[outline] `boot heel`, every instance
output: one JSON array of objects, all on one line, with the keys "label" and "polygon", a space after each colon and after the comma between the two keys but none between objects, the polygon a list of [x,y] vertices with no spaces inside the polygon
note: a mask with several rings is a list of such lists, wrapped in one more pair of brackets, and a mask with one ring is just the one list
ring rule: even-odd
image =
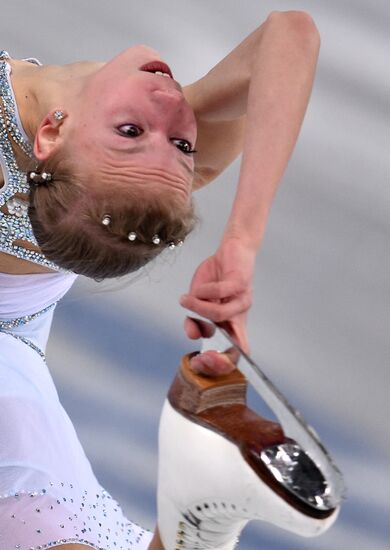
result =
[{"label": "boot heel", "polygon": [[336,519],[338,509],[319,505],[316,499],[326,501],[326,485],[321,473],[311,460],[294,441],[286,437],[280,425],[260,417],[246,406],[246,379],[238,370],[215,379],[196,374],[189,367],[190,354],[183,359],[164,406],[160,424],[159,443],[158,522],[165,550],[190,549],[232,550],[236,546],[239,534],[248,521],[255,519],[267,521],[303,536],[314,536],[326,530]]},{"label": "boot heel", "polygon": [[175,403],[175,407],[188,413],[197,414],[217,406],[236,405],[246,405],[247,380],[242,373],[237,369],[227,375],[223,375],[213,378],[195,373],[190,367],[190,359],[197,354],[193,353],[184,356],[176,376],[169,391],[168,397],[170,401]]}]

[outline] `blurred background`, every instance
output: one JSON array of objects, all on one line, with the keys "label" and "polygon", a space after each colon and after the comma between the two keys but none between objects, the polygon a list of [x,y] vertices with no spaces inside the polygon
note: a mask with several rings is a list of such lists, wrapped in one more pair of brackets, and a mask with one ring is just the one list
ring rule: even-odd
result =
[{"label": "blurred background", "polygon": [[[389,479],[390,440],[388,427],[390,375],[389,323],[390,279],[389,99],[390,95],[389,47],[390,5],[386,0],[271,1],[196,0],[144,0],[140,2],[91,0],[14,0],[1,5],[1,45],[14,57],[36,56],[44,63],[65,63],[83,59],[108,60],[127,46],[143,43],[159,50],[183,85],[201,77],[263,21],[272,10],[303,9],[312,14],[321,33],[322,45],[317,77],[301,135],[273,205],[265,238],[258,260],[253,307],[248,327],[253,355],[290,400],[315,427],[345,475],[349,496],[334,527],[321,538],[304,540],[262,523],[251,524],[242,537],[240,549],[382,550],[389,547],[390,484]],[[48,363],[63,404],[70,415],[100,483],[119,501],[128,517],[150,529],[154,526],[157,459],[157,435],[160,410],[181,355],[198,347],[185,339],[182,327],[184,316],[177,299],[187,290],[193,272],[202,260],[215,251],[235,193],[239,167],[239,160],[213,184],[195,195],[201,225],[178,252],[171,252],[134,280],[98,284],[80,278],[71,292],[57,308],[48,354]]]}]

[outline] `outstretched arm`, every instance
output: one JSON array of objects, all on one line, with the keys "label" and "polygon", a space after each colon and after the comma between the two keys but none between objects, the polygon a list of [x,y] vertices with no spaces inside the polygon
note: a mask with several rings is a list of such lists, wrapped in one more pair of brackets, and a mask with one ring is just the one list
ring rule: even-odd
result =
[{"label": "outstretched arm", "polygon": [[[249,88],[271,92],[276,76],[273,71],[279,71],[280,82],[283,86],[278,86],[278,95],[285,87],[289,99],[289,87],[300,75],[295,73],[295,52],[291,50],[292,42],[297,37],[297,42],[293,47],[299,48],[299,40],[305,57],[308,81],[304,89],[298,90],[303,100],[303,113],[298,113],[301,122],[305,110],[313,79],[319,46],[319,36],[315,26],[309,15],[302,12],[273,12],[262,25],[253,32],[229,54],[201,79],[184,88],[184,94],[194,110],[198,125],[198,133],[194,189],[198,189],[218,176],[242,151],[244,143],[246,116],[251,108],[248,100]],[[269,61],[270,68],[265,66],[264,61]],[[276,95],[274,99],[277,104],[280,96]],[[273,44],[269,44],[269,33]],[[256,123],[264,123],[262,118]],[[256,76],[257,83],[253,82]]]},{"label": "outstretched arm", "polygon": [[[196,85],[200,91],[199,107],[193,99],[200,124],[228,124],[225,119],[242,116],[246,109],[246,122],[243,136],[236,138],[233,145],[228,141],[228,155],[234,156],[243,140],[243,154],[237,191],[232,210],[226,226],[221,244],[215,255],[203,262],[194,275],[190,291],[181,301],[183,306],[216,321],[232,320],[245,338],[243,329],[246,313],[249,308],[255,255],[261,242],[273,197],[295,145],[307,106],[312,88],[319,48],[319,34],[310,16],[302,12],[291,11],[287,12],[272,12],[263,25],[217,66],[201,81],[194,84],[193,93]],[[213,146],[207,140],[207,132],[201,135],[197,148],[201,151],[198,161],[201,167],[209,166],[210,172],[219,168],[229,160],[227,156],[219,155],[214,165],[212,156],[208,157],[207,146]],[[199,337],[199,330],[187,320],[187,332],[190,337]],[[232,129],[237,128],[243,122],[236,118],[229,123]],[[224,131],[219,137],[220,144],[224,145],[225,135]],[[249,70],[249,85],[245,84]],[[229,92],[229,82],[234,90]],[[232,66],[228,68],[229,56]],[[249,59],[245,57],[244,52],[248,53]]]}]

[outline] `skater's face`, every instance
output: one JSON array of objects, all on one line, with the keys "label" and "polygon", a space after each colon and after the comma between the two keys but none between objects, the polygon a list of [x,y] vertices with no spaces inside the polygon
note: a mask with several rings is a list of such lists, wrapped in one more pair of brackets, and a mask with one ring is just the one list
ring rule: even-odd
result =
[{"label": "skater's face", "polygon": [[194,113],[183,95],[181,86],[172,78],[146,71],[142,67],[154,61],[161,61],[158,52],[144,46],[136,46],[125,51],[103,66],[87,79],[76,110],[69,119],[72,149],[79,166],[86,164],[95,176],[94,180],[107,183],[118,181],[140,186],[147,191],[164,186],[168,192],[174,192],[186,201],[190,198],[194,167],[193,155],[189,153],[194,147],[196,139],[196,123]]}]

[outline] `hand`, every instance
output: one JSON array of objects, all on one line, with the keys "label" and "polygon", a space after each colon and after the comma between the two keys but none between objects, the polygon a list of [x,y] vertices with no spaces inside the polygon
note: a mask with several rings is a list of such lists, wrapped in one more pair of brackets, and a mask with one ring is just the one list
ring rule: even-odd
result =
[{"label": "hand", "polygon": [[[183,307],[224,326],[243,349],[248,352],[248,344],[246,330],[247,315],[252,302],[252,285],[255,262],[255,252],[247,247],[238,239],[228,239],[223,242],[215,254],[206,259],[197,269],[192,280],[189,293],[182,296],[180,302]],[[207,352],[193,358],[191,365],[194,369],[205,374],[225,374],[234,369],[234,365],[222,354],[214,352]],[[201,326],[188,316],[185,321],[185,330],[189,338],[196,339],[207,336]]]},{"label": "hand", "polygon": [[[223,352],[210,350],[194,356],[190,361],[190,365],[193,371],[199,373],[212,376],[229,374],[236,368],[240,355],[239,351],[233,346],[228,343]],[[203,338],[211,338],[216,331],[215,325],[203,320],[198,319],[188,318],[188,320],[195,323],[198,327]],[[238,343],[238,339],[229,320],[223,323],[217,325],[230,335],[234,341]]]}]

